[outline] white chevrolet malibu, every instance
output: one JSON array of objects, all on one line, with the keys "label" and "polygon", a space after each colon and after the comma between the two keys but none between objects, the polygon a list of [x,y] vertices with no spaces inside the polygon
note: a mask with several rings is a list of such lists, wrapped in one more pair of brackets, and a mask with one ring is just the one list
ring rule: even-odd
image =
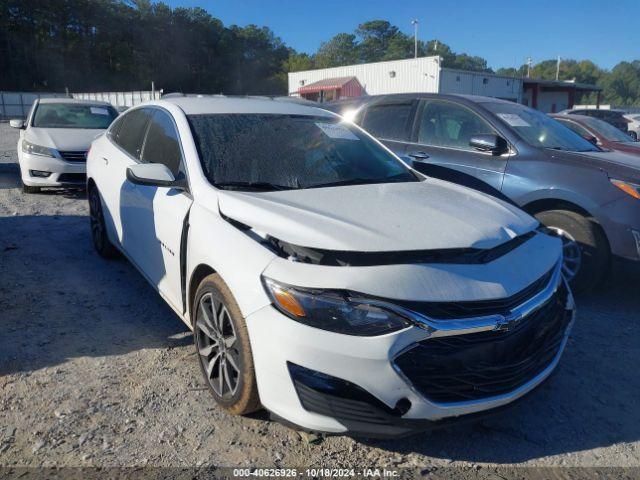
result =
[{"label": "white chevrolet malibu", "polygon": [[134,264],[193,332],[200,366],[215,402],[230,413],[244,414],[263,407],[280,419],[301,429],[375,437],[402,435],[501,407],[526,394],[548,377],[559,361],[575,315],[572,296],[560,273],[562,250],[560,240],[543,232],[535,219],[504,201],[450,183],[420,176],[364,131],[319,108],[266,99],[174,98],[129,109],[91,147],[87,167],[92,236],[98,254],[108,257],[119,250]]},{"label": "white chevrolet malibu", "polygon": [[35,101],[26,121],[20,120],[11,120],[10,125],[21,130],[17,150],[23,188],[26,193],[36,193],[43,187],[83,186],[85,184],[86,154],[90,144],[98,135],[102,134],[119,113],[109,103],[65,98],[46,98]]}]

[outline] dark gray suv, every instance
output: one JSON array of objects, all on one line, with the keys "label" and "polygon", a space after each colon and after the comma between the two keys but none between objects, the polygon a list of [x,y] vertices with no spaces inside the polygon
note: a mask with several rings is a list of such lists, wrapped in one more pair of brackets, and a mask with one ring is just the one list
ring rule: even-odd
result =
[{"label": "dark gray suv", "polygon": [[640,257],[640,162],[635,158],[603,151],[545,114],[519,104],[487,97],[429,94],[400,94],[366,97],[322,106],[353,120],[379,139],[398,155],[410,160],[416,169],[428,175],[463,184],[513,201],[563,238],[565,249],[564,273],[576,290],[586,290],[596,285],[608,270],[612,256],[638,261]]}]

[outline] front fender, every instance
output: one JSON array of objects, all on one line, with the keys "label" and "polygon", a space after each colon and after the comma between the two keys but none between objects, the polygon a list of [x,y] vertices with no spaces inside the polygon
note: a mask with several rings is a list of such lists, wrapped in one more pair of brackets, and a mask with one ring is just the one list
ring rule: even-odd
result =
[{"label": "front fender", "polygon": [[261,281],[261,275],[269,263],[276,257],[274,253],[259,243],[259,238],[253,232],[240,230],[220,216],[216,203],[213,209],[195,203],[191,210],[189,222],[189,236],[187,242],[187,298],[191,298],[190,283],[195,270],[201,264],[207,265],[221,276],[232,292],[244,317],[271,303],[264,290]]}]

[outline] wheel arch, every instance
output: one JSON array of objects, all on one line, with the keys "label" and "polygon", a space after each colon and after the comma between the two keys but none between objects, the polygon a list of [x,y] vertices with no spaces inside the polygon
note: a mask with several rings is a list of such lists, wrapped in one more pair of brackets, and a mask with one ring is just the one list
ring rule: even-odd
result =
[{"label": "wheel arch", "polygon": [[217,273],[209,264],[201,263],[195,267],[191,275],[188,283],[187,300],[187,309],[192,327],[193,325],[193,314],[192,309],[195,298],[195,295],[199,285],[209,275]]},{"label": "wheel arch", "polygon": [[588,218],[602,234],[607,244],[609,251],[611,251],[611,245],[607,233],[596,217],[588,210],[581,206],[571,201],[557,198],[545,198],[532,201],[522,206],[522,209],[531,215],[534,216],[539,213],[551,210],[565,210],[573,212]]},{"label": "wheel arch", "polygon": [[592,219],[597,223],[598,223],[594,216],[588,210],[573,202],[566,200],[554,198],[545,198],[532,201],[522,207],[523,210],[532,215],[550,210],[566,210],[571,211]]}]

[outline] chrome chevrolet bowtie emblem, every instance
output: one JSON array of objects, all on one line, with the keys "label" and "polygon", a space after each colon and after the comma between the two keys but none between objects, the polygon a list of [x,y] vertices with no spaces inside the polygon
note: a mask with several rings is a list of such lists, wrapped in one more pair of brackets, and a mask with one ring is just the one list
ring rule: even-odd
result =
[{"label": "chrome chevrolet bowtie emblem", "polygon": [[500,331],[509,331],[516,327],[523,319],[523,315],[518,313],[512,312],[505,316],[501,319],[497,321],[495,330]]}]

